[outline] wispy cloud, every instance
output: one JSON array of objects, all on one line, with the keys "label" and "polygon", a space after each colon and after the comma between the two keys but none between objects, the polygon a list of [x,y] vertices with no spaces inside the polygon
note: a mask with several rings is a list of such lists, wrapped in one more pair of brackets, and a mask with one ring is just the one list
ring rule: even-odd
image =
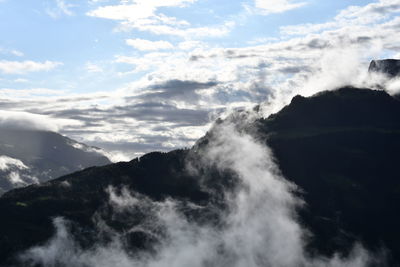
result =
[{"label": "wispy cloud", "polygon": [[153,41],[142,39],[126,39],[126,44],[135,48],[142,51],[152,51],[169,49],[173,49],[174,47],[170,42],[166,41]]},{"label": "wispy cloud", "polygon": [[9,170],[13,165],[19,169],[28,169],[28,167],[20,160],[16,159],[6,156],[2,155],[1,157],[0,155],[0,170],[3,171]]},{"label": "wispy cloud", "polygon": [[262,13],[266,15],[268,14],[275,13],[281,13],[302,7],[308,4],[307,2],[299,2],[295,0],[255,0],[255,7],[261,10]]},{"label": "wispy cloud", "polygon": [[23,57],[24,55],[24,53],[18,50],[14,49],[8,49],[0,47],[0,54],[6,54],[13,55],[19,57]]},{"label": "wispy cloud", "polygon": [[363,6],[351,6],[339,12],[339,13],[333,20],[323,23],[294,25],[281,27],[281,33],[289,35],[305,35],[315,33],[319,33],[323,31],[338,29],[346,27],[351,27],[355,29],[358,26],[376,26],[376,23],[390,19],[390,14],[400,13],[400,5],[399,1],[388,1],[382,0],[380,1]]},{"label": "wispy cloud", "polygon": [[119,30],[127,31],[135,29],[141,31],[145,31],[160,35],[171,35],[189,38],[198,37],[214,37],[223,36],[230,32],[235,25],[235,22],[229,20],[220,25],[196,27],[191,26],[190,23],[184,20],[180,20],[174,17],[164,15],[157,10],[161,7],[176,7],[181,8],[198,1],[196,0],[170,0],[166,1],[123,1],[118,5],[110,5],[102,6],[88,12],[87,13],[88,16],[119,21]]},{"label": "wispy cloud", "polygon": [[[24,98],[28,99],[37,97],[46,96],[56,96],[65,95],[66,92],[62,90],[57,90],[45,88],[40,88],[20,89],[0,88],[0,98]],[[27,81],[23,79],[17,79],[13,81],[16,83],[26,83]]]},{"label": "wispy cloud", "polygon": [[6,74],[25,74],[30,72],[47,71],[51,70],[57,67],[62,65],[63,64],[59,62],[47,61],[43,62],[27,61],[16,61],[0,60],[0,72],[2,72]]},{"label": "wispy cloud", "polygon": [[72,8],[76,6],[76,5],[68,3],[67,0],[55,0],[55,7],[49,7],[45,10],[47,14],[51,17],[55,19],[58,18],[62,16],[74,16],[75,14],[72,10]]},{"label": "wispy cloud", "polygon": [[117,20],[121,20],[134,21],[140,19],[148,18],[154,16],[158,8],[163,7],[182,7],[188,4],[196,2],[198,0],[169,0],[161,1],[157,0],[153,1],[147,1],[137,0],[135,1],[121,1],[121,4],[117,5],[110,5],[99,7],[87,13],[90,16]]},{"label": "wispy cloud", "polygon": [[87,62],[85,67],[88,72],[91,73],[99,73],[104,71],[102,67],[96,64],[91,62]]}]

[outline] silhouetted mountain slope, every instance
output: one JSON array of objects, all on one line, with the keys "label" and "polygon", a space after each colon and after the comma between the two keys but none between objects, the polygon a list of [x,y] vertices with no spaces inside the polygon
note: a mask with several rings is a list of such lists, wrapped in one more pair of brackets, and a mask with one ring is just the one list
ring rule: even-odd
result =
[{"label": "silhouetted mountain slope", "polygon": [[286,130],[290,131],[314,128],[312,127],[328,129],[331,127],[344,127],[357,128],[361,127],[376,128],[396,128],[400,126],[398,113],[400,110],[399,101],[395,99],[383,91],[377,91],[366,89],[359,89],[351,88],[344,88],[334,91],[320,93],[310,98],[299,96],[294,97],[291,103],[276,114],[264,121],[271,130],[277,130],[282,131]]},{"label": "silhouetted mountain slope", "polygon": [[295,97],[290,105],[277,114],[261,122],[261,131],[267,134],[266,139],[273,151],[284,176],[300,185],[304,192],[303,197],[309,207],[302,211],[302,219],[316,236],[310,246],[329,253],[346,248],[353,242],[358,240],[373,250],[377,250],[384,246],[390,249],[393,257],[398,261],[400,256],[400,229],[400,215],[397,211],[400,207],[400,180],[397,164],[400,147],[400,102],[382,91],[375,91],[363,89],[344,88],[336,91],[325,92],[310,98]]},{"label": "silhouetted mountain slope", "polygon": [[0,194],[5,191],[37,182],[42,182],[92,166],[99,166],[112,163],[108,159],[95,148],[84,145],[54,132],[33,130],[0,128]]},{"label": "silhouetted mountain slope", "polygon": [[[269,145],[284,176],[295,183],[302,189],[298,194],[303,197],[307,205],[299,211],[299,219],[314,235],[308,246],[309,252],[330,255],[336,251],[347,253],[355,242],[359,241],[372,251],[378,251],[383,247],[387,249],[389,262],[396,267],[400,262],[400,182],[397,165],[400,143],[400,102],[382,91],[351,88],[343,88],[336,91],[324,92],[309,98],[295,97],[290,105],[266,119],[256,120],[244,128],[256,135],[257,139]],[[96,225],[99,221],[105,221],[114,230],[124,237],[125,245],[133,250],[146,248],[157,240],[143,232],[132,232],[124,231],[145,220],[149,214],[142,210],[135,210],[124,213],[116,213],[109,201],[111,189],[122,192],[125,186],[141,199],[163,200],[169,198],[180,200],[180,208],[190,221],[213,221],[217,226],[224,207],[223,190],[234,188],[237,178],[228,171],[222,172],[211,167],[193,170],[190,166],[200,161],[202,147],[214,133],[212,129],[193,149],[172,151],[168,153],[151,153],[131,162],[91,168],[45,183],[11,191],[0,198],[0,213],[6,215],[0,221],[0,263],[11,262],[12,256],[34,245],[41,244],[53,235],[52,218],[60,216],[73,221],[72,230],[82,247],[88,247],[95,242],[106,242],[110,238],[106,233],[97,231]]]},{"label": "silhouetted mountain slope", "polygon": [[[81,234],[80,240],[84,244],[90,245],[97,235],[92,217],[101,211],[99,216],[116,229],[122,231],[129,228],[133,222],[139,224],[140,220],[132,222],[123,218],[115,218],[108,203],[107,187],[112,186],[119,188],[123,186],[154,200],[159,200],[171,197],[178,199],[186,199],[199,204],[210,200],[209,194],[203,191],[196,180],[185,172],[185,161],[188,151],[178,150],[167,153],[154,152],[126,163],[118,163],[102,167],[95,167],[51,181],[41,185],[34,185],[6,193],[0,200],[0,212],[8,215],[0,221],[0,247],[5,249],[0,250],[0,263],[6,259],[12,254],[44,241],[53,235],[51,219],[56,216],[63,216],[77,223],[88,231]],[[132,241],[132,246],[142,246],[144,241],[141,239]]]}]

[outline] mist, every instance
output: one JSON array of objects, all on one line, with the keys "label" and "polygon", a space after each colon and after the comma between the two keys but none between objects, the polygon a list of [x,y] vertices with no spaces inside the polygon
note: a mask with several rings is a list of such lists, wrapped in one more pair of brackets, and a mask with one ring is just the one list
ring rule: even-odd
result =
[{"label": "mist", "polygon": [[[20,147],[17,155],[9,153],[12,158],[0,155],[0,174],[3,174],[7,189],[37,183],[69,173],[72,174],[59,183],[59,179],[37,187],[50,190],[36,191],[35,187],[27,188],[27,197],[34,199],[29,203],[10,202],[18,213],[31,216],[22,206],[34,210],[43,206],[44,212],[39,216],[44,224],[48,212],[55,210],[52,214],[69,214],[81,211],[67,201],[80,204],[88,210],[74,218],[83,224],[94,225],[93,229],[82,229],[76,222],[59,217],[53,219],[54,235],[44,243],[38,244],[16,255],[21,266],[58,266],[99,267],[327,267],[355,266],[356,267],[384,264],[385,258],[365,249],[362,243],[356,243],[349,254],[335,253],[329,257],[308,250],[314,234],[305,227],[299,212],[307,210],[307,203],[301,197],[302,189],[284,177],[270,148],[250,129],[252,122],[260,118],[267,118],[289,104],[297,94],[305,97],[346,86],[383,90],[394,96],[400,92],[400,78],[393,79],[381,73],[368,73],[368,65],[372,59],[399,55],[400,44],[396,37],[399,26],[400,0],[349,1],[331,1],[328,3],[302,0],[197,1],[197,0],[0,1],[1,10],[5,10],[3,39],[8,41],[0,43],[0,129],[54,131],[83,143],[68,140],[65,154],[59,145],[45,146],[49,138],[31,141],[7,133]],[[162,151],[194,146],[191,150],[179,150],[179,167],[187,152],[196,157],[185,157],[190,178],[197,177],[199,195],[210,202],[150,195],[148,196],[127,187],[117,187],[130,178],[130,167],[140,162],[140,157],[126,164],[83,171],[83,177],[89,177],[90,184],[74,172],[90,166],[83,166],[85,157],[78,158],[78,152],[101,153],[113,162],[127,161],[152,151]],[[16,237],[30,241],[31,235],[21,235],[36,227],[18,222]],[[228,185],[213,180],[214,171],[236,180]],[[87,216],[93,212],[87,199],[93,200],[94,205],[105,205],[87,222]],[[145,247],[130,247],[132,238],[149,240]],[[64,186],[66,199],[59,202],[58,186]],[[353,147],[346,150],[360,157],[365,155]],[[157,187],[157,178],[148,183],[161,192],[164,186]],[[221,118],[206,135],[208,128],[216,118]],[[206,144],[194,143],[205,134]],[[89,236],[94,240],[90,245],[81,240]],[[103,194],[104,183],[116,183],[105,189],[106,200]],[[10,248],[26,245],[17,240]],[[34,164],[52,166],[37,170]],[[41,196],[51,192],[55,196],[48,199]],[[152,169],[152,157],[144,169]],[[175,190],[191,196],[192,191]],[[326,219],[325,213],[314,224]],[[376,132],[391,132],[373,127]],[[116,228],[111,219],[118,218]],[[289,156],[293,150],[288,141]],[[59,174],[55,169],[68,170]],[[317,172],[310,167],[310,175]],[[303,135],[302,128],[295,134]],[[319,152],[313,155],[323,159]],[[128,183],[134,189],[135,181]],[[107,171],[117,170],[108,176]],[[337,217],[328,222],[334,224]]]},{"label": "mist", "polygon": [[69,125],[79,125],[79,123],[73,120],[67,119],[60,119],[52,118],[51,116],[36,114],[28,112],[16,111],[6,111],[2,110],[0,114],[0,128],[14,129],[25,130],[38,130],[58,132],[63,126]]},{"label": "mist", "polygon": [[[9,157],[4,155],[0,155],[0,174],[4,176],[5,179],[1,182],[10,184],[12,186],[19,187],[24,186],[35,183],[39,183],[39,180],[35,177],[29,174],[29,167],[24,164],[21,160]],[[1,187],[0,189],[0,194],[4,192]]]},{"label": "mist", "polygon": [[126,249],[121,234],[115,233],[102,221],[98,221],[98,229],[112,235],[112,241],[105,244],[94,244],[90,249],[82,249],[69,232],[69,222],[57,217],[54,221],[56,235],[44,245],[32,248],[18,256],[21,262],[29,266],[40,264],[44,266],[122,266],[156,267],[167,266],[182,267],[191,266],[198,267],[219,266],[248,267],[269,266],[273,267],[310,266],[366,266],[378,260],[359,245],[345,258],[338,254],[329,259],[322,256],[310,256],[305,249],[308,240],[312,234],[298,222],[296,212],[305,203],[294,194],[298,188],[282,176],[269,148],[250,135],[241,131],[232,121],[227,120],[212,129],[213,134],[207,147],[201,151],[201,163],[205,168],[209,163],[220,170],[233,172],[239,179],[239,185],[233,190],[225,190],[224,196],[228,209],[218,211],[223,221],[217,225],[211,223],[200,223],[190,220],[182,213],[181,202],[173,199],[157,202],[137,193],[124,189],[119,191],[108,187],[109,203],[113,208],[116,216],[120,213],[131,214],[135,211],[143,213],[147,219],[135,226],[127,232],[141,231],[156,239],[156,245],[150,250],[133,252]]},{"label": "mist", "polygon": [[261,103],[261,110],[265,118],[277,112],[290,103],[293,97],[297,95],[308,97],[324,91],[329,91],[336,90],[342,87],[349,86],[360,88],[369,88],[377,90],[383,90],[392,95],[400,93],[400,86],[399,79],[391,77],[383,73],[369,73],[368,68],[372,58],[379,58],[382,51],[382,44],[379,42],[374,42],[366,47],[362,47],[343,41],[342,45],[337,44],[330,48],[324,50],[315,58],[309,62],[309,70],[303,70],[281,83],[277,84],[270,89],[271,93],[267,100]]}]

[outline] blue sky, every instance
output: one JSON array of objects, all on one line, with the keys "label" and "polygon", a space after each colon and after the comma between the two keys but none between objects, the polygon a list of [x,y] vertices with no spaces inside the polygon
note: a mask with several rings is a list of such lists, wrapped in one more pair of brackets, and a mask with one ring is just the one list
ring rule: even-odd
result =
[{"label": "blue sky", "polygon": [[[18,119],[39,115],[52,124],[57,124],[60,132],[82,141],[120,151],[123,146],[130,148],[125,153],[136,155],[153,149],[164,150],[190,145],[205,132],[213,118],[236,108],[249,107],[263,101],[274,104],[266,108],[269,112],[276,111],[298,93],[308,94],[337,86],[337,81],[345,81],[354,76],[355,69],[365,65],[372,58],[398,55],[399,46],[396,37],[399,22],[400,0],[365,1],[327,0],[250,0],[240,1],[218,0],[79,0],[0,0],[0,108],[10,121],[16,113]],[[327,66],[330,62],[345,63],[341,71]],[[325,78],[328,74],[339,79]]]},{"label": "blue sky", "polygon": [[[20,58],[12,53],[2,53],[1,58],[9,60],[16,60],[27,59],[40,62],[47,61],[62,62],[62,66],[57,67],[53,73],[37,73],[17,76],[25,76],[33,82],[32,86],[58,88],[80,91],[112,90],[126,82],[130,81],[132,77],[120,78],[111,72],[127,69],[126,65],[111,64],[115,55],[143,54],[144,52],[126,45],[125,40],[131,38],[138,38],[155,41],[166,40],[175,46],[186,39],[203,40],[212,46],[229,47],[247,47],[251,41],[267,38],[280,38],[279,27],[287,25],[306,23],[322,23],[334,17],[339,10],[346,7],[349,1],[310,1],[305,6],[282,13],[264,15],[260,13],[246,11],[246,7],[251,8],[254,4],[250,1],[240,1],[234,2],[227,0],[210,0],[198,1],[184,7],[163,7],[158,10],[167,16],[175,17],[189,22],[193,26],[200,27],[204,26],[213,27],[220,25],[227,21],[239,23],[226,35],[207,37],[159,35],[138,30],[128,31],[116,31],[116,21],[88,16],[88,12],[105,5],[117,5],[120,1],[101,1],[97,4],[84,1],[58,1],[53,0],[41,1],[8,1],[1,2],[0,14],[1,18],[0,31],[2,38],[1,48],[19,51],[25,55]],[[83,75],[88,62],[107,68],[110,72],[108,79],[93,83],[93,77],[99,79],[99,75]],[[365,4],[370,1],[352,1],[352,4]],[[14,88],[25,88],[24,85],[14,85]]]}]

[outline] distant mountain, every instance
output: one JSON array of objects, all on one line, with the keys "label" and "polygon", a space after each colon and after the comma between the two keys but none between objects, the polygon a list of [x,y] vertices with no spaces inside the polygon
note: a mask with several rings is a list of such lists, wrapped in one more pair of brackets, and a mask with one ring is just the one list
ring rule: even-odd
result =
[{"label": "distant mountain", "polygon": [[33,130],[15,129],[0,128],[0,194],[14,188],[28,185],[34,183],[44,182],[67,174],[93,166],[100,166],[112,163],[96,148],[87,146],[54,132]]}]

